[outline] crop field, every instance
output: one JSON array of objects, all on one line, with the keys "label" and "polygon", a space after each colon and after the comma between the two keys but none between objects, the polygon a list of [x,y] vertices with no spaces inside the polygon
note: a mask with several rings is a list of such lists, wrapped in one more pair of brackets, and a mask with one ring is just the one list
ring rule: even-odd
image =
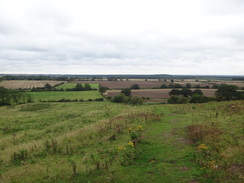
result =
[{"label": "crop field", "polygon": [[75,100],[76,99],[80,100],[81,99],[86,100],[91,99],[95,99],[100,98],[102,97],[98,91],[97,90],[95,91],[53,91],[35,92],[27,92],[31,95],[35,102],[42,101],[55,101],[63,99]]},{"label": "crop field", "polygon": [[[117,89],[128,88],[132,86],[133,84],[137,84],[141,87],[139,88],[158,88],[163,84],[169,85],[171,83],[170,80],[164,81],[155,81],[147,80],[149,81],[135,80],[130,81],[132,80],[127,81],[123,80],[124,81],[72,81],[75,83],[97,83],[105,87],[107,87],[111,89]],[[178,80],[174,80],[174,83],[180,84],[183,86],[184,86],[188,83],[189,83],[193,86],[199,85],[197,86],[204,87],[209,86],[211,89],[213,85],[218,84],[218,85],[222,84],[235,85],[239,87],[240,88],[244,87],[244,82],[242,81],[221,81],[219,80],[215,81],[199,80],[201,81],[189,80],[183,80],[185,81]]]},{"label": "crop field", "polygon": [[6,183],[13,182],[23,183],[28,182],[90,182],[94,183],[115,182],[121,183],[148,182],[160,183],[177,182],[199,183],[216,182],[226,183],[233,182],[243,182],[244,163],[243,159],[244,145],[243,137],[244,101],[230,101],[228,102],[214,102],[202,104],[195,104],[167,105],[163,104],[135,106],[105,102],[63,103],[37,103],[0,107],[0,182]]},{"label": "crop field", "polygon": [[66,83],[66,81],[52,81],[48,80],[44,81],[34,80],[7,80],[9,81],[4,81],[0,82],[0,86],[10,89],[30,89],[34,87],[36,88],[39,87],[44,87],[47,83],[51,85],[52,86],[54,86],[61,83]]},{"label": "crop field", "polygon": [[[76,83],[67,83],[60,85],[54,88],[58,89],[62,89],[63,87],[64,90],[69,89],[76,88],[74,87],[78,84]],[[98,89],[99,85],[100,84],[94,83],[88,83],[91,85],[92,89]]]},{"label": "crop field", "polygon": [[[150,99],[154,99],[169,98],[169,92],[173,89],[142,89],[138,90],[132,90],[132,96],[141,97],[150,97]],[[215,93],[216,89],[201,89],[201,90],[205,96],[211,97],[215,95]],[[120,94],[121,90],[107,90],[107,96],[111,96],[112,97],[117,95]]]},{"label": "crop field", "polygon": [[148,88],[159,87],[166,82],[152,81],[147,81],[149,82],[143,81],[74,81],[77,83],[98,83],[105,87],[112,88],[110,89],[115,89],[128,88],[132,86],[130,85],[137,84],[142,88]]}]

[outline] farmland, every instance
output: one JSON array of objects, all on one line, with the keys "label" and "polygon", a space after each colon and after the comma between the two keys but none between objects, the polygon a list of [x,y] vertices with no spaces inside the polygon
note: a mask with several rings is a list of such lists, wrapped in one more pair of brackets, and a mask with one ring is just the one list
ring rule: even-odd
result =
[{"label": "farmland", "polygon": [[[172,84],[171,80],[164,81],[154,80],[143,81],[139,79],[133,79],[135,80],[131,80],[125,81],[126,80],[120,81],[73,81],[71,82],[78,83],[97,83],[105,87],[107,87],[111,89],[117,89],[128,88],[132,86],[133,84],[137,84],[141,87],[139,88],[150,88],[150,89],[154,88],[158,88],[163,84],[167,85]],[[232,81],[214,80],[210,80],[212,81],[206,80],[201,80],[197,81],[193,80],[174,80],[173,84],[179,84],[183,86],[184,86],[188,83],[189,83],[193,86],[192,87],[198,86],[202,88],[208,86],[211,88],[215,85],[217,84],[218,85],[223,84],[234,85],[238,86],[240,88],[244,87],[244,82],[242,81]]]},{"label": "farmland", "polygon": [[[12,182],[99,182],[153,182],[157,183],[178,182],[241,182],[243,178],[243,135],[242,128],[244,104],[242,100],[241,101],[224,102],[201,104],[165,105],[161,104],[153,105],[132,106],[107,102],[61,103],[39,103],[27,104],[10,107],[1,107],[0,114],[1,137],[0,146],[0,180],[5,183]],[[130,141],[136,137],[135,145]]]},{"label": "farmland", "polygon": [[29,92],[30,96],[31,95],[35,102],[42,101],[57,101],[63,99],[75,100],[76,98],[77,100],[84,99],[82,100],[94,99],[101,98],[102,97],[98,91],[97,90],[95,91],[66,91],[54,91],[36,92]]},{"label": "farmland", "polygon": [[[173,89],[142,89],[138,90],[132,90],[132,96],[143,97],[149,97],[151,99],[156,99],[169,98],[169,92]],[[211,97],[215,95],[215,93],[216,89],[201,89],[201,90],[205,96]],[[112,97],[117,95],[120,94],[121,90],[107,90],[107,96],[111,96]]]},{"label": "farmland", "polygon": [[[155,103],[148,105],[132,105],[105,101],[101,102],[93,101],[87,102],[82,100],[102,98],[98,90],[82,91],[50,91],[44,90],[37,92],[23,92],[33,96],[34,102],[18,105],[0,106],[0,182],[6,183],[17,182],[92,182],[96,183],[113,182],[123,183],[148,182],[162,183],[175,182],[207,182],[243,182],[244,164],[243,160],[244,144],[243,137],[244,101],[235,101],[213,102],[198,104],[161,104]],[[150,102],[164,101],[166,103],[170,89],[141,89],[132,91],[132,95],[140,97],[151,97]],[[201,89],[206,96],[213,96],[216,89]],[[75,87],[77,83],[67,83],[58,87],[68,89]],[[117,90],[107,90],[108,96],[115,96],[121,92]],[[92,87],[97,89],[98,84],[92,83]],[[121,81],[116,82],[118,88]],[[128,86],[133,83],[126,81]]]},{"label": "farmland", "polygon": [[[63,90],[69,89],[76,88],[74,87],[78,84],[76,83],[67,83],[60,85],[54,88],[59,89],[65,89]],[[90,84],[92,89],[98,89],[98,86],[100,86],[96,83],[91,83],[93,84],[87,83]]]},{"label": "farmland", "polygon": [[36,88],[39,87],[44,87],[47,83],[51,85],[52,86],[54,86],[61,83],[65,83],[67,81],[52,81],[48,80],[44,81],[31,80],[11,80],[9,81],[4,81],[0,82],[0,86],[10,89],[30,89],[34,87]]}]

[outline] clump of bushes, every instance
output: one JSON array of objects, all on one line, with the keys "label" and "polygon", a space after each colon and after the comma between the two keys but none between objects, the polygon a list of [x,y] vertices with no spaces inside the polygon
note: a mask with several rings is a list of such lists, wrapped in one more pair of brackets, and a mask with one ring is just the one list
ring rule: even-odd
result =
[{"label": "clump of bushes", "polygon": [[15,90],[7,89],[3,87],[0,87],[0,106],[7,105],[11,105],[16,104],[14,105],[20,104],[29,103],[33,102],[33,99],[31,95],[24,93],[26,92],[22,92]]},{"label": "clump of bushes", "polygon": [[143,104],[143,99],[138,97],[135,97],[127,96],[123,93],[122,93],[118,95],[113,97],[113,98],[110,99],[111,102],[120,103],[125,103],[135,105],[139,105]]}]

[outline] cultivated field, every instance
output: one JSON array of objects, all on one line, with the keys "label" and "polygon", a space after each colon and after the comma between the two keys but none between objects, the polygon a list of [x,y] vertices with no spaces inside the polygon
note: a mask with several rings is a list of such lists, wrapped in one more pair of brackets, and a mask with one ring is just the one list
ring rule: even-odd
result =
[{"label": "cultivated field", "polygon": [[[126,81],[122,80],[124,81],[72,81],[75,83],[97,83],[103,86],[107,87],[111,89],[117,89],[128,88],[132,86],[133,84],[137,84],[141,87],[139,88],[159,88],[162,84],[166,84],[167,85],[171,84],[170,80],[165,81],[167,82],[161,81],[148,81],[136,80],[130,81],[132,80]],[[215,84],[219,85],[222,84],[235,85],[239,87],[240,88],[244,87],[244,82],[242,81],[228,81],[218,80],[214,81],[202,80],[197,81],[193,80],[183,80],[185,81],[178,80],[174,80],[175,85],[176,84],[180,84],[183,86],[184,86],[188,83],[190,83],[193,87],[196,86],[204,87],[209,86],[211,89]]]},{"label": "cultivated field", "polygon": [[52,86],[54,86],[61,83],[65,83],[68,81],[52,81],[48,80],[44,81],[34,80],[7,80],[9,81],[4,81],[0,82],[0,86],[10,89],[30,89],[34,87],[36,88],[39,87],[44,87],[47,83],[51,85]]},{"label": "cultivated field", "polygon": [[[132,96],[143,97],[150,97],[150,99],[156,99],[169,98],[169,92],[173,89],[142,89],[138,90],[132,90]],[[215,94],[216,89],[201,89],[201,90],[205,96],[209,97],[213,97]],[[107,96],[111,96],[112,97],[117,95],[120,94],[121,90],[107,90]]]}]

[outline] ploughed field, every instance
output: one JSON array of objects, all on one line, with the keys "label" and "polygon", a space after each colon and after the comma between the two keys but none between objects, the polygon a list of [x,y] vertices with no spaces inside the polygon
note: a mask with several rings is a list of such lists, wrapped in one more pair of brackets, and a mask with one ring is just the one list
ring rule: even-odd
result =
[{"label": "ploughed field", "polygon": [[54,86],[62,83],[66,83],[68,81],[58,81],[42,80],[38,81],[40,80],[7,80],[9,81],[4,81],[0,82],[0,86],[5,87],[3,88],[14,89],[30,89],[34,87],[36,88],[39,87],[44,87],[47,83],[51,85],[52,86]]},{"label": "ploughed field", "polygon": [[[142,89],[140,90],[132,90],[132,96],[143,97],[150,97],[150,99],[156,99],[165,98],[169,98],[169,92],[173,89]],[[213,97],[215,94],[216,89],[201,89],[201,90],[205,96],[209,97]],[[120,94],[121,90],[107,90],[107,96],[109,96],[113,97]]]},{"label": "ploughed field", "polygon": [[[171,82],[170,80],[164,81],[151,81],[153,80],[144,81],[137,79],[139,80],[134,80],[124,81],[126,80],[120,81],[76,81],[72,81],[72,83],[87,83],[91,84],[93,83],[97,83],[105,87],[107,87],[111,89],[117,89],[128,88],[135,84],[138,84],[140,88],[158,88],[162,85],[164,84],[167,85],[171,84]],[[220,80],[216,81],[198,80],[200,81],[190,80],[183,80],[185,81],[178,80],[174,80],[174,84],[179,84],[183,86],[184,86],[188,83],[190,83],[192,87],[199,86],[202,88],[203,87],[209,86],[209,88],[211,88],[215,85],[217,84],[218,85],[223,84],[234,85],[238,86],[240,88],[244,87],[244,82],[240,81],[226,81]]]}]

